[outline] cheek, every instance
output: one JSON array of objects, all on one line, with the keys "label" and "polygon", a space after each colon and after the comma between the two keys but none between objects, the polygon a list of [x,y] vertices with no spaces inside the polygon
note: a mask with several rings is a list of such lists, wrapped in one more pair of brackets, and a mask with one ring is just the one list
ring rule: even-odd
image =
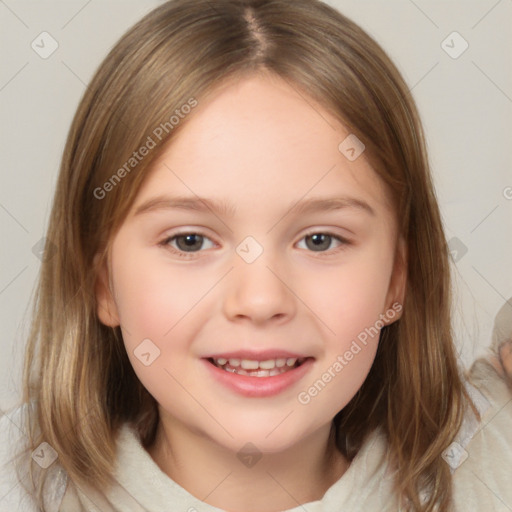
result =
[{"label": "cheek", "polygon": [[[186,316],[200,296],[200,292],[193,282],[194,276],[170,270],[164,261],[155,261],[154,256],[150,262],[134,249],[128,256],[118,258],[113,276],[116,302],[121,321],[122,335],[126,351],[134,371],[144,386],[161,404],[168,395],[180,397],[180,387],[172,377],[182,367],[187,354],[188,337],[181,332],[187,325]],[[190,386],[186,376],[180,376],[180,381],[183,385]]]},{"label": "cheek", "polygon": [[296,278],[301,280],[305,301],[331,333],[331,339],[335,334],[337,342],[342,344],[356,336],[367,327],[373,326],[378,319],[380,314],[385,312],[386,300],[391,272],[391,259],[384,254],[379,257],[377,251],[368,251],[353,255],[340,265],[323,267],[316,265]]},{"label": "cheek", "polygon": [[300,404],[306,406],[306,410],[314,416],[323,417],[327,414],[331,418],[348,404],[363,384],[372,366],[378,346],[380,331],[376,323],[383,311],[387,281],[377,274],[370,275],[362,269],[360,273],[353,267],[349,270],[338,269],[335,276],[331,275],[331,280],[325,280],[324,293],[311,294],[312,302],[317,305],[311,308],[319,312],[318,316],[323,325],[324,339],[324,352],[307,384],[308,386],[298,398]]},{"label": "cheek", "polygon": [[205,291],[205,284],[199,273],[191,272],[183,272],[178,268],[166,264],[164,255],[160,258],[145,259],[136,251],[132,251],[130,255],[122,258],[118,258],[113,277],[114,281],[115,298],[122,325],[125,329],[127,336],[124,340],[128,346],[139,343],[142,339],[147,338],[161,340],[168,338],[167,334],[191,309]]}]

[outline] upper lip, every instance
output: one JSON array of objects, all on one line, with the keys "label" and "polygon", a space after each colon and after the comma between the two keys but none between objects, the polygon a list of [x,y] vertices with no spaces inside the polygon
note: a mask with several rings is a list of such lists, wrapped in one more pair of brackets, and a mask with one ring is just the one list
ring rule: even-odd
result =
[{"label": "upper lip", "polygon": [[259,361],[263,361],[275,359],[287,359],[289,358],[304,359],[310,356],[284,350],[268,349],[270,350],[258,351],[259,352],[242,350],[214,354],[204,357],[207,359],[217,359],[221,358],[228,359],[241,359]]}]

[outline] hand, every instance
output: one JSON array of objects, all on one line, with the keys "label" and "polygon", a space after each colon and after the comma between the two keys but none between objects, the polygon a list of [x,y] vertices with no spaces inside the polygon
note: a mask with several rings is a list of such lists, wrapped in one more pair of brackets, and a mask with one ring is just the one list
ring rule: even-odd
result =
[{"label": "hand", "polygon": [[491,358],[491,362],[498,372],[502,377],[507,377],[512,384],[512,339],[499,346],[498,350],[498,356],[494,356]]}]

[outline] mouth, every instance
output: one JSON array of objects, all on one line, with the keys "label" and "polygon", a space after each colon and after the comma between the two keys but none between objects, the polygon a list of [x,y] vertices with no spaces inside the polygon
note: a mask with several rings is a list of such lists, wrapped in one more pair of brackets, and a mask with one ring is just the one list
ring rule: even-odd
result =
[{"label": "mouth", "polygon": [[212,356],[201,359],[213,381],[220,384],[223,388],[242,396],[250,398],[269,398],[278,395],[295,386],[311,372],[315,361],[315,357],[304,357],[298,354],[289,354],[273,352],[275,354],[252,354],[253,359],[243,359],[250,354],[227,354],[223,356]]},{"label": "mouth", "polygon": [[242,376],[259,378],[268,377],[274,377],[291,371],[303,365],[307,360],[314,359],[310,357],[303,357],[297,358],[293,357],[270,359],[261,361],[248,359],[232,358],[229,359],[221,357],[216,358],[211,357],[206,360],[214,366],[222,370]]}]

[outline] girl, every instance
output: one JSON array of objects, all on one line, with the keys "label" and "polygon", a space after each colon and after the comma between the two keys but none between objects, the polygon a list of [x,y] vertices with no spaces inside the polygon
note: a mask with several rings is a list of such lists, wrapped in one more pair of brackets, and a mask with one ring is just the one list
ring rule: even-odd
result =
[{"label": "girl", "polygon": [[21,482],[6,489],[3,504],[43,511],[231,511],[244,512],[368,510],[504,510],[512,507],[512,495],[506,472],[512,465],[510,362],[497,358],[477,361],[469,373],[459,370],[451,334],[449,259],[417,112],[403,79],[380,47],[355,24],[317,0],[174,0],[160,6],[131,29],[114,47],[94,77],[78,109],[66,145],[47,236],[57,251],[43,262],[25,368],[24,406],[3,422],[22,430],[25,450],[8,460]]}]

